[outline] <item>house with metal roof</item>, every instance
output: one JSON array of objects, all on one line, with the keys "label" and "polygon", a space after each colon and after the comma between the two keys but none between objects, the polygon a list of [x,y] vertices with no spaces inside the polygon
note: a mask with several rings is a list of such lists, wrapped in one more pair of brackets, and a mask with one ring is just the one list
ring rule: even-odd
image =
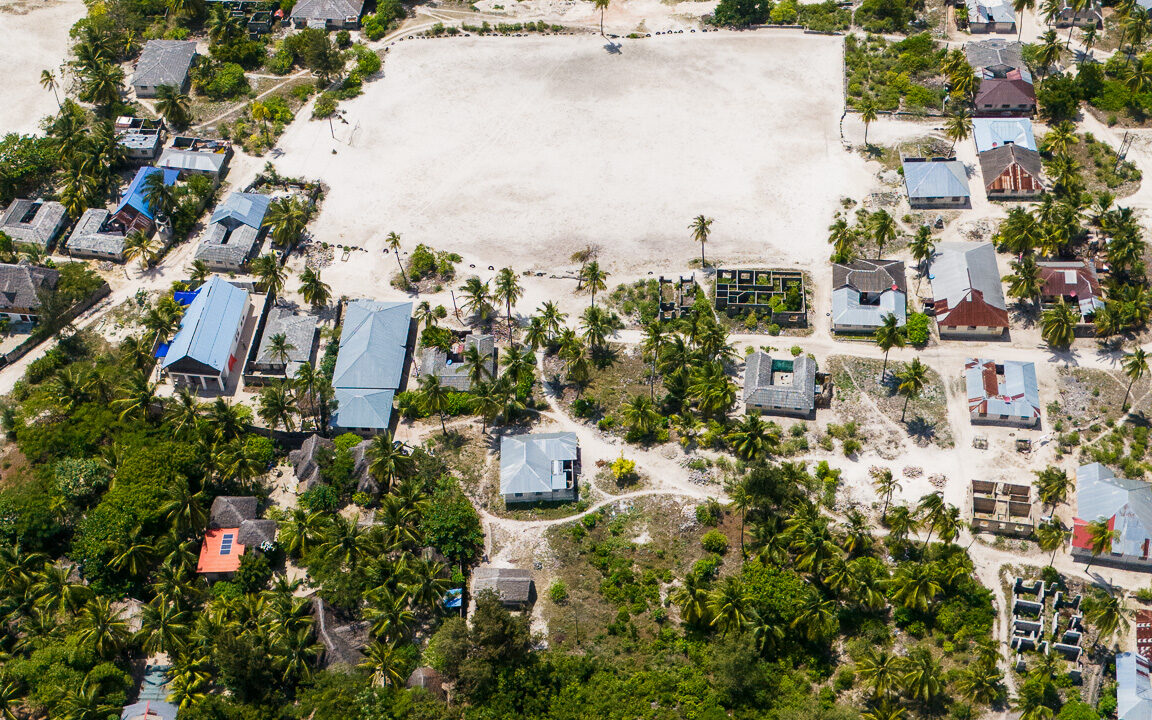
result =
[{"label": "house with metal roof", "polygon": [[933,303],[934,312],[941,337],[952,336],[956,338],[1002,336],[1009,326],[1009,316],[1004,296],[994,247],[989,243],[946,242],[938,244],[930,268],[930,276],[934,298]]},{"label": "house with metal roof", "polygon": [[192,41],[162,40],[149,40],[144,46],[134,72],[131,82],[137,97],[142,98],[156,97],[159,87],[167,85],[185,92],[188,87],[189,71],[196,55],[196,43]]},{"label": "house with metal roof", "polygon": [[25,260],[17,264],[0,264],[0,315],[7,317],[11,323],[36,323],[39,319],[38,315],[43,295],[52,292],[56,287],[60,274],[56,269],[34,266]]},{"label": "house with metal roof", "polygon": [[[260,340],[256,356],[249,365],[248,372],[290,378],[295,376],[301,365],[312,362],[318,327],[318,317],[305,313],[298,313],[287,307],[277,306],[270,309]],[[278,335],[283,335],[289,346],[285,357],[280,356],[272,351],[272,339]]]},{"label": "house with metal roof", "polygon": [[743,390],[743,398],[747,411],[758,411],[769,414],[809,418],[814,417],[816,404],[816,361],[806,356],[800,356],[789,359],[774,359],[765,352],[757,351],[747,357]]},{"label": "house with metal roof", "polygon": [[968,13],[968,25],[970,33],[1016,33],[1016,20],[1013,6],[1006,0],[965,0]]},{"label": "house with metal roof", "polygon": [[1025,79],[1019,71],[1011,71],[1004,77],[985,78],[981,82],[973,102],[976,116],[993,117],[1032,116],[1036,110],[1036,98],[1034,86],[1029,80]]},{"label": "house with metal roof", "polygon": [[1082,7],[1074,7],[1068,0],[1064,0],[1055,20],[1056,27],[1063,28],[1074,26],[1082,28],[1093,27],[1103,29],[1102,3],[1098,0],[1089,2]]},{"label": "house with metal roof", "polygon": [[[1145,571],[1152,570],[1152,557],[1150,553],[1152,541],[1152,485],[1142,480],[1131,480],[1118,477],[1107,467],[1099,463],[1090,463],[1077,469],[1076,496],[1077,507],[1074,522],[1071,553],[1074,559],[1099,565]],[[1109,547],[1097,557],[1093,555],[1088,524],[1103,520],[1116,534]]]},{"label": "house with metal roof", "polygon": [[1042,260],[1037,262],[1038,275],[1041,285],[1040,299],[1042,304],[1052,304],[1063,298],[1066,303],[1078,307],[1082,325],[1090,325],[1097,309],[1104,307],[1102,291],[1093,261],[1089,260],[1061,261]]},{"label": "house with metal roof", "polygon": [[970,206],[971,199],[966,170],[963,164],[958,160],[945,158],[903,158],[902,163],[905,186],[911,208],[965,208]]},{"label": "house with metal roof", "polygon": [[70,256],[122,262],[124,258],[123,253],[125,241],[125,232],[121,225],[113,221],[109,211],[102,208],[89,208],[79,219],[65,243],[65,248]]},{"label": "house with metal roof", "polygon": [[337,406],[329,423],[335,428],[365,433],[375,433],[388,429],[391,422],[394,396],[401,389],[412,335],[412,303],[352,300],[346,306],[332,383]]},{"label": "house with metal roof", "polygon": [[121,720],[177,720],[178,710],[177,706],[162,700],[150,700],[140,701],[124,707],[121,713]]},{"label": "house with metal roof", "polygon": [[0,231],[6,234],[16,243],[34,245],[42,249],[48,249],[56,239],[67,223],[67,212],[60,202],[42,200],[14,199],[0,218]]},{"label": "house with metal roof", "polygon": [[579,449],[576,434],[569,432],[504,436],[501,440],[500,467],[500,491],[507,505],[522,503],[571,501],[577,498],[577,475],[579,467]]},{"label": "house with metal roof", "polygon": [[969,63],[979,77],[1002,77],[1011,70],[1024,71],[1026,66],[1023,60],[1022,52],[1023,44],[1019,42],[998,38],[987,39],[965,43],[964,52]]},{"label": "house with metal roof", "polygon": [[228,381],[242,363],[238,355],[241,338],[249,313],[250,304],[248,291],[231,284],[221,276],[213,275],[201,288],[181,319],[180,328],[167,348],[161,364],[162,370],[176,382],[209,390],[224,391]]},{"label": "house with metal roof", "polygon": [[973,424],[992,424],[1034,428],[1040,423],[1041,410],[1035,364],[1031,362],[1011,361],[998,362],[988,359],[970,359],[965,362],[965,377],[970,418]]},{"label": "house with metal roof", "polygon": [[183,175],[194,174],[202,175],[218,181],[225,171],[234,151],[229,141],[186,137],[175,137],[171,147],[165,148],[156,164],[157,167],[176,171]]},{"label": "house with metal roof", "polygon": [[1046,191],[1047,186],[1043,176],[1043,168],[1039,153],[1035,150],[1009,143],[980,153],[978,157],[987,196],[992,200],[1018,200],[1033,199]]},{"label": "house with metal roof", "polygon": [[347,29],[357,29],[360,24],[360,18],[364,4],[363,0],[301,0],[292,7],[290,19],[296,28],[317,28],[334,30]]},{"label": "house with metal roof", "polygon": [[165,128],[163,120],[150,120],[128,116],[117,117],[114,127],[117,134],[118,143],[122,149],[127,160],[141,162],[152,162],[156,157],[163,143]]},{"label": "house with metal roof", "polygon": [[140,167],[111,215],[113,221],[123,228],[125,235],[137,230],[149,235],[154,228],[158,208],[153,208],[147,198],[147,181],[150,176],[161,172],[164,186],[173,186],[178,178],[178,172],[170,170],[164,170],[154,167]]},{"label": "house with metal roof", "polygon": [[263,221],[270,203],[270,196],[253,193],[234,192],[215,209],[194,258],[205,262],[210,268],[233,271],[241,269],[253,255],[262,233]]},{"label": "house with metal roof", "polygon": [[448,353],[436,347],[425,348],[421,357],[419,368],[419,377],[434,376],[440,380],[441,385],[457,391],[466,391],[471,390],[470,367],[465,361],[465,353],[475,346],[484,360],[483,366],[489,378],[495,378],[497,373],[497,354],[494,335],[479,335],[472,333],[462,340],[453,343]]},{"label": "house with metal roof", "polygon": [[1117,653],[1115,662],[1116,672],[1116,716],[1121,720],[1152,720],[1152,685],[1149,680],[1152,675],[1152,661],[1137,653],[1129,652]]},{"label": "house with metal roof", "polygon": [[894,315],[900,327],[906,323],[907,299],[907,288],[904,262],[893,260],[858,260],[847,264],[839,263],[833,264],[832,327],[834,332],[856,333],[871,332],[884,323],[886,316]]},{"label": "house with metal roof", "polygon": [[1027,118],[972,118],[972,133],[978,154],[1009,144],[1034,151],[1038,150],[1033,131],[1031,120]]},{"label": "house with metal roof", "polygon": [[487,590],[495,592],[505,606],[513,608],[522,608],[531,604],[535,598],[535,590],[530,571],[516,568],[498,568],[483,566],[476,569],[472,575],[473,584],[472,595],[474,597]]}]

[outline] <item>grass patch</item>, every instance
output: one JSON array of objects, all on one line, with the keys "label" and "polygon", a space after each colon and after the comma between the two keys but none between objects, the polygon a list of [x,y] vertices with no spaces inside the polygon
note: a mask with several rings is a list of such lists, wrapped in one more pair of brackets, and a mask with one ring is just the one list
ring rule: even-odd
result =
[{"label": "grass patch", "polygon": [[880,111],[904,111],[916,113],[937,113],[944,99],[944,82],[940,68],[947,50],[940,46],[925,32],[894,43],[877,36],[869,35],[863,38],[849,34],[845,40],[845,59],[847,78],[847,101],[850,109],[859,110],[864,102],[871,100]]}]

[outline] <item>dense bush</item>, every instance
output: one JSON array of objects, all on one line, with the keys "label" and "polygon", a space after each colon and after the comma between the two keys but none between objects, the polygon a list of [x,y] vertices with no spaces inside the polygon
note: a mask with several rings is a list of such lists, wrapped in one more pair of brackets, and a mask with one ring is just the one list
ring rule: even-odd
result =
[{"label": "dense bush", "polygon": [[725,535],[717,530],[713,529],[704,534],[701,539],[701,545],[706,552],[722,555],[728,550],[728,541]]},{"label": "dense bush", "polygon": [[920,347],[927,344],[930,337],[930,323],[927,314],[916,312],[907,313],[905,328],[905,332],[908,342],[914,346]]},{"label": "dense bush", "polygon": [[719,26],[746,26],[754,24],[762,24],[769,21],[772,8],[771,0],[720,0],[713,14],[712,23]]},{"label": "dense bush", "polygon": [[938,108],[943,100],[943,90],[927,84],[940,76],[942,62],[947,49],[938,46],[929,34],[922,33],[894,43],[873,35],[862,39],[850,34],[845,39],[845,54],[849,104],[857,110],[863,101],[871,100],[878,110],[896,111],[903,106],[910,110]]},{"label": "dense bush", "polygon": [[250,88],[242,66],[235,63],[223,63],[215,66],[208,66],[203,70],[197,72],[194,78],[194,85],[199,92],[214,100],[231,99],[248,92]]},{"label": "dense bush", "polygon": [[882,33],[905,32],[909,23],[915,18],[916,0],[863,0],[855,15],[855,22],[871,33]]},{"label": "dense bush", "polygon": [[29,194],[47,180],[55,169],[58,159],[51,140],[30,135],[19,135],[15,133],[9,133],[0,140],[0,167],[4,167],[4,172],[0,173],[0,204],[6,204],[16,197]]},{"label": "dense bush", "polygon": [[380,0],[377,4],[376,13],[365,16],[362,22],[362,30],[369,39],[375,41],[383,37],[396,22],[403,19],[407,16],[407,12],[399,0]]},{"label": "dense bush", "polygon": [[432,499],[420,523],[420,529],[429,544],[455,563],[469,562],[475,558],[484,544],[484,533],[479,516],[454,479],[444,478],[438,484]]}]

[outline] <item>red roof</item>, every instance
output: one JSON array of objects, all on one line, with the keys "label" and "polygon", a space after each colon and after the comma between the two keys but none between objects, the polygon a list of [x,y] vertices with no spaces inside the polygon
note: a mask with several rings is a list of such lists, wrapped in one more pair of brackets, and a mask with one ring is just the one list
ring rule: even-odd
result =
[{"label": "red roof", "polygon": [[[1072,540],[1072,546],[1087,550],[1091,550],[1091,539],[1087,530],[1088,522],[1079,518],[1075,518]],[[1108,525],[1109,529],[1114,529],[1115,523],[1115,516],[1108,519]]]},{"label": "red roof", "polygon": [[197,573],[228,573],[235,572],[239,567],[241,558],[245,551],[245,546],[238,543],[239,528],[211,529],[206,534],[202,545],[197,566]]},{"label": "red roof", "polygon": [[1075,264],[1071,263],[1055,263],[1047,264],[1041,261],[1038,265],[1039,278],[1043,284],[1041,295],[1054,297],[1069,296],[1082,300],[1100,296],[1100,285],[1092,267],[1086,263]]},{"label": "red roof", "polygon": [[983,293],[971,287],[954,308],[949,308],[946,298],[935,302],[935,309],[939,324],[949,327],[1009,327],[1009,315],[1007,310],[995,307],[985,302]]}]

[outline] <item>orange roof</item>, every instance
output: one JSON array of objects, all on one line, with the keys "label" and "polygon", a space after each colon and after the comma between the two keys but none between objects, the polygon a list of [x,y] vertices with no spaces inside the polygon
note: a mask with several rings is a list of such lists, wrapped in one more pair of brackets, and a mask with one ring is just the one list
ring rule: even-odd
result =
[{"label": "orange roof", "polygon": [[201,549],[197,566],[197,573],[228,573],[235,572],[239,567],[241,558],[245,551],[245,546],[238,543],[239,528],[226,528],[207,531]]}]

